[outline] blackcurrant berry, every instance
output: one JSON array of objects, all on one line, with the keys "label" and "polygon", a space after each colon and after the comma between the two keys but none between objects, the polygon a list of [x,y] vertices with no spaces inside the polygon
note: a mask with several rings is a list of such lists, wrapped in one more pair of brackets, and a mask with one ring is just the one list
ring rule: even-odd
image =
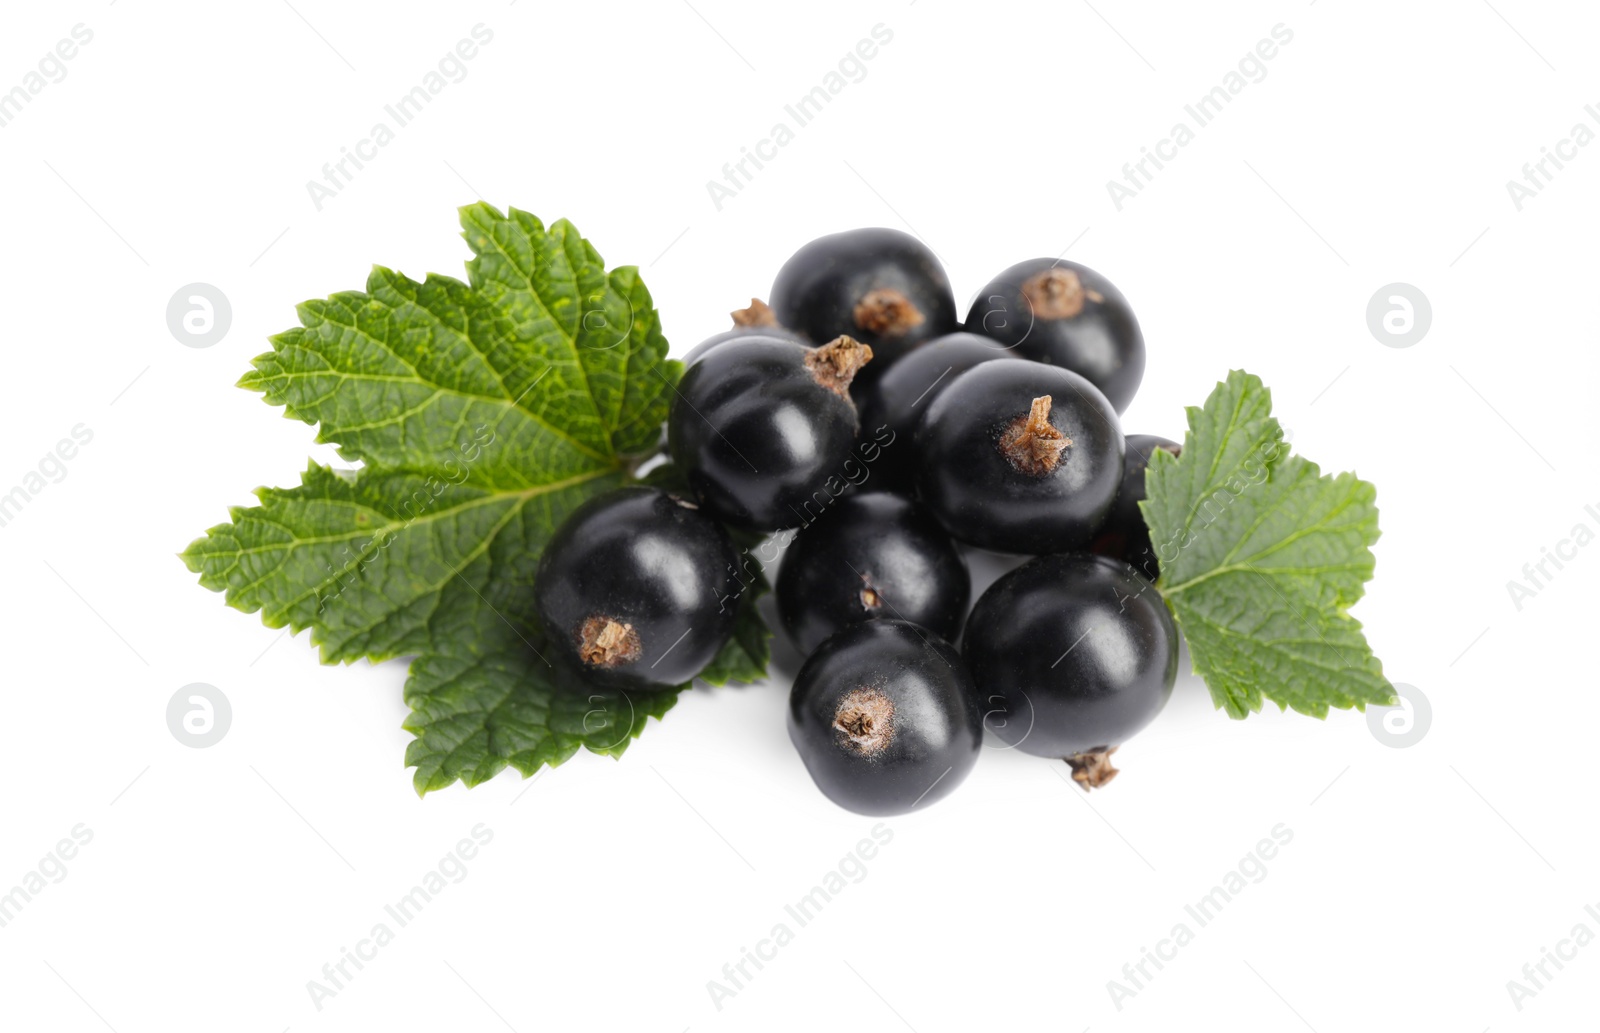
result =
[{"label": "blackcurrant berry", "polygon": [[930,340],[914,349],[867,387],[859,399],[863,432],[874,433],[885,430],[893,437],[878,461],[873,464],[871,477],[884,487],[909,490],[913,479],[913,436],[918,416],[945,387],[964,371],[990,359],[1007,357],[1011,353],[992,339],[970,333],[958,332]]},{"label": "blackcurrant berry", "polygon": [[1066,759],[1073,767],[1073,777],[1090,789],[1116,775],[1107,755],[1153,720],[1169,699],[1176,676],[1179,639],[1173,619],[1153,586],[1122,561],[1085,554],[1037,557],[1003,576],[984,593],[969,616],[962,652],[978,685],[987,724],[1004,742],[1032,755]]},{"label": "blackcurrant berry", "polygon": [[784,551],[776,591],[778,613],[800,652],[809,653],[827,638],[850,624],[878,617],[911,621],[950,641],[955,638],[970,597],[970,576],[955,544],[915,502],[895,494],[873,490],[840,497],[820,519],[800,530]]},{"label": "blackcurrant berry", "polygon": [[592,683],[622,688],[674,685],[691,680],[715,657],[732,631],[739,585],[735,576],[740,557],[725,530],[694,503],[654,488],[632,485],[585,501],[566,519],[545,547],[535,578],[535,603],[551,649]]},{"label": "blackcurrant berry", "polygon": [[1138,503],[1146,498],[1145,473],[1151,454],[1157,450],[1165,450],[1177,457],[1182,449],[1178,443],[1154,435],[1126,435],[1125,454],[1123,478],[1111,511],[1090,545],[1092,552],[1124,560],[1153,583],[1159,577],[1159,562],[1150,537],[1150,533]]},{"label": "blackcurrant berry", "polygon": [[846,461],[850,459],[858,418],[847,388],[856,371],[873,356],[870,349],[845,336],[813,350],[792,342],[752,337],[720,344],[684,372],[668,414],[669,453],[711,515],[742,528],[769,531],[796,526],[815,513],[818,502],[830,502],[829,479],[842,478]]},{"label": "blackcurrant berry", "polygon": [[809,346],[810,342],[806,341],[797,334],[779,326],[769,307],[758,299],[752,298],[750,307],[732,312],[734,326],[703,341],[688,352],[681,360],[686,367],[693,364],[714,348],[733,340],[757,337],[791,341]]},{"label": "blackcurrant berry", "polygon": [[863,815],[896,815],[924,807],[948,795],[971,772],[981,748],[982,718],[971,680],[957,652],[943,640],[907,621],[875,620],[853,625],[823,642],[800,669],[791,690],[788,721],[790,736],[815,783],[834,803]]},{"label": "blackcurrant berry", "polygon": [[914,440],[917,492],[937,520],[958,540],[1000,552],[1030,554],[1069,551],[1086,545],[1109,511],[1122,477],[1123,437],[1112,405],[1086,379],[1062,368],[1019,359],[995,359],[968,370],[936,396],[921,415]]},{"label": "blackcurrant berry", "polygon": [[966,330],[985,335],[1016,349],[1020,356],[1064,367],[1088,379],[1100,389],[1120,413],[1126,409],[1139,387],[1145,367],[1145,346],[1137,320],[1123,295],[1108,280],[1086,267],[1057,259],[1036,259],[1014,265],[997,276],[980,293],[966,317]]},{"label": "blackcurrant berry", "polygon": [[779,323],[819,343],[844,334],[871,345],[878,359],[870,375],[874,378],[913,346],[958,329],[956,307],[948,279],[936,256],[916,238],[893,229],[869,228],[833,234],[809,242],[782,266],[771,289],[771,304]]}]

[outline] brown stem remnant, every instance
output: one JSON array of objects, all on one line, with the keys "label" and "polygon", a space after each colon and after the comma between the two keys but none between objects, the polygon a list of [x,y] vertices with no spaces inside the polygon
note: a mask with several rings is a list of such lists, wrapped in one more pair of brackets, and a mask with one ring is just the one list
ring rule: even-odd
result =
[{"label": "brown stem remnant", "polygon": [[884,600],[880,593],[863,577],[864,584],[859,593],[859,600],[863,608],[870,612],[875,612],[884,605]]},{"label": "brown stem remnant", "polygon": [[864,295],[853,308],[853,315],[856,325],[866,332],[886,337],[898,337],[925,323],[925,317],[910,298],[900,291],[890,288],[877,288]]},{"label": "brown stem remnant", "polygon": [[1075,270],[1052,267],[1024,281],[1021,288],[1022,294],[1036,317],[1050,320],[1071,318],[1081,314],[1087,301],[1104,302],[1104,296],[1095,290],[1086,288]]},{"label": "brown stem remnant", "polygon": [[735,327],[777,327],[779,324],[774,312],[765,302],[757,298],[752,298],[750,304],[747,308],[735,310],[730,313]]},{"label": "brown stem remnant", "polygon": [[818,384],[848,400],[850,384],[857,373],[873,356],[872,348],[842,334],[829,343],[809,351],[804,358],[806,367]]},{"label": "brown stem remnant", "polygon": [[630,625],[602,615],[594,615],[585,620],[579,632],[579,655],[584,664],[611,668],[637,661],[642,653],[642,644],[636,630]]},{"label": "brown stem remnant", "polygon": [[1062,454],[1073,442],[1048,421],[1053,398],[1048,395],[1033,399],[1029,412],[1013,420],[999,437],[998,448],[1015,469],[1026,475],[1038,477],[1049,473],[1059,464]]},{"label": "brown stem remnant", "polygon": [[1110,747],[1075,755],[1065,758],[1072,770],[1072,778],[1087,791],[1104,786],[1112,780],[1120,771],[1111,764],[1110,757],[1119,747]]},{"label": "brown stem remnant", "polygon": [[892,700],[877,688],[856,688],[845,694],[837,705],[833,727],[843,735],[843,745],[862,756],[871,756],[884,750],[893,741],[895,708]]}]

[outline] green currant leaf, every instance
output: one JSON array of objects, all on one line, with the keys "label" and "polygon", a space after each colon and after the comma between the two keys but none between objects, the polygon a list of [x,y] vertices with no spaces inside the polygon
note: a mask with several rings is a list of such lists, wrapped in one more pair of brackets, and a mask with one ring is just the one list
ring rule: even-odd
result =
[{"label": "green currant leaf", "polygon": [[635,268],[606,269],[599,253],[565,220],[546,227],[529,213],[476,204],[461,210],[462,233],[473,253],[467,282],[433,274],[420,282],[378,266],[364,292],[345,292],[299,306],[300,326],[279,334],[240,383],[307,424],[360,470],[338,471],[312,463],[297,487],[258,490],[259,506],[236,508],[181,555],[203,584],[272,627],[308,628],[326,663],[414,656],[406,693],[415,740],[407,754],[420,793],[460,780],[474,785],[510,764],[526,774],[568,758],[578,747],[613,755],[671,705],[677,693],[595,694],[559,679],[540,659],[530,590],[541,549],[565,516],[590,496],[628,481],[634,459],[655,449],[681,364],[668,359],[657,312]]},{"label": "green currant leaf", "polygon": [[1161,568],[1158,586],[1184,633],[1196,673],[1206,681],[1216,705],[1237,719],[1261,708],[1263,698],[1305,714],[1324,718],[1329,709],[1391,704],[1395,695],[1357,622],[1345,612],[1360,598],[1375,566],[1370,547],[1379,536],[1374,487],[1351,474],[1323,475],[1316,464],[1292,454],[1272,414],[1270,393],[1256,376],[1234,370],[1201,407],[1187,409],[1189,427],[1180,457],[1158,450],[1149,463],[1143,510]]},{"label": "green currant leaf", "polygon": [[470,787],[486,781],[509,765],[526,774],[564,762],[581,747],[600,755],[620,756],[652,716],[659,719],[675,704],[680,688],[624,691],[588,686],[547,661],[548,650],[541,638],[526,639],[485,605],[469,606],[458,633],[443,640],[439,650],[423,654],[412,662],[404,696],[411,712],[403,726],[415,736],[406,751],[406,765],[415,768],[413,782],[419,796],[459,781]]},{"label": "green currant leaf", "polygon": [[616,468],[597,468],[577,477],[524,489],[492,489],[467,483],[453,484],[445,476],[374,468],[349,473],[311,464],[298,487],[258,489],[259,506],[231,510],[231,521],[211,529],[182,555],[205,588],[225,592],[228,604],[249,613],[259,611],[268,627],[310,628],[325,663],[382,660],[436,649],[455,632],[456,616],[481,601],[521,623],[532,622],[532,606],[522,590],[531,584],[542,546],[567,513],[592,494],[621,484],[625,474]]}]

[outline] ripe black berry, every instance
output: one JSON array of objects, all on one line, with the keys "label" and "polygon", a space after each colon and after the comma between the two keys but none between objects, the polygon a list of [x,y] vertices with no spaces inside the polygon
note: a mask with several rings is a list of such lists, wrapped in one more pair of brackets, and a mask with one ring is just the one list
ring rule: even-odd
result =
[{"label": "ripe black berry", "polygon": [[734,574],[739,556],[726,531],[691,502],[650,487],[631,486],[590,499],[571,514],[545,547],[535,579],[535,603],[552,650],[591,682],[625,688],[681,684],[693,678],[714,658],[732,631],[738,587]]},{"label": "ripe black berry", "polygon": [[669,450],[700,500],[714,516],[744,528],[769,532],[804,522],[807,502],[832,501],[826,484],[839,476],[850,457],[858,419],[847,389],[856,371],[873,356],[870,349],[844,336],[816,349],[759,336],[716,346],[684,372],[668,416]]},{"label": "ripe black berry", "polygon": [[777,583],[777,611],[796,646],[805,654],[849,624],[876,618],[909,620],[948,640],[955,637],[970,597],[970,576],[955,545],[933,519],[908,498],[885,492],[865,492],[841,497],[819,520],[800,531],[785,551]]},{"label": "ripe black berry", "polygon": [[791,341],[809,346],[810,342],[806,341],[797,334],[779,326],[769,307],[758,299],[752,298],[750,307],[732,312],[734,326],[703,341],[688,352],[681,360],[686,367],[693,364],[714,348],[733,340],[739,340],[754,337]]},{"label": "ripe black berry", "polygon": [[920,418],[914,441],[917,491],[929,509],[951,535],[961,541],[1000,552],[1034,554],[1067,551],[1085,546],[1110,509],[1122,476],[1123,438],[1112,405],[1085,379],[1062,368],[1019,359],[995,359],[972,368],[939,393]]},{"label": "ripe black berry", "polygon": [[815,783],[834,803],[863,815],[896,815],[926,806],[949,794],[971,772],[981,747],[982,720],[972,681],[954,648],[908,621],[875,620],[853,625],[825,641],[802,666],[791,690],[788,723],[791,738]]},{"label": "ripe black berry", "polygon": [[1145,365],[1145,346],[1138,323],[1125,298],[1108,280],[1086,267],[1057,259],[1036,259],[1014,265],[995,278],[981,292],[969,312],[965,324],[967,331],[983,334],[1017,350],[1020,356],[1064,367],[1088,379],[1105,394],[1119,413],[1125,410],[1139,388]]},{"label": "ripe black berry", "polygon": [[778,323],[820,343],[844,334],[871,345],[877,358],[873,378],[918,343],[958,329],[955,305],[948,279],[936,256],[916,238],[892,229],[867,228],[820,237],[801,248],[781,268],[772,287],[771,301]]},{"label": "ripe black berry", "polygon": [[886,427],[893,441],[885,447],[881,458],[873,467],[872,476],[881,486],[909,490],[913,479],[913,436],[917,419],[935,396],[966,370],[991,359],[1008,357],[1009,351],[992,339],[971,333],[957,332],[933,339],[915,348],[868,386],[859,399],[862,429],[872,434]]},{"label": "ripe black berry", "polygon": [[1167,703],[1176,677],[1179,637],[1170,613],[1154,588],[1125,563],[1104,557],[1079,554],[1038,557],[1002,577],[983,594],[969,617],[962,652],[978,684],[988,726],[1004,741],[1029,754],[1068,760],[1077,780],[1092,789],[1117,774],[1107,756],[1150,722]]},{"label": "ripe black berry", "polygon": [[1154,435],[1126,435],[1123,479],[1111,510],[1090,546],[1092,552],[1126,561],[1153,583],[1159,577],[1159,562],[1151,541],[1149,530],[1138,503],[1146,498],[1145,474],[1150,455],[1158,449],[1170,452],[1176,457],[1182,450],[1178,443]]}]

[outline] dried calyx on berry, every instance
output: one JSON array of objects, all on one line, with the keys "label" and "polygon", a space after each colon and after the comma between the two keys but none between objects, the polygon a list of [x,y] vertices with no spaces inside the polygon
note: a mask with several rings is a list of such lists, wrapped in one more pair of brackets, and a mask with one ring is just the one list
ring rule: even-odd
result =
[{"label": "dried calyx on berry", "polygon": [[1151,722],[1169,699],[1176,679],[1179,639],[1171,614],[1153,586],[1122,561],[1086,554],[1039,556],[1001,577],[980,597],[969,618],[962,651],[992,718],[987,725],[1006,743],[1026,753],[1065,760],[1072,769],[1074,780],[1088,790],[1105,784],[1118,774],[1109,759],[1116,748]]},{"label": "dried calyx on berry", "polygon": [[1123,440],[1112,405],[1084,378],[1058,367],[1010,358],[983,362],[959,376],[933,399],[921,416],[914,440],[915,481],[919,498],[955,539],[1000,552],[1035,555],[1076,550],[1086,545],[1111,508],[1122,476]]},{"label": "dried calyx on berry", "polygon": [[958,328],[955,304],[947,276],[934,253],[914,237],[893,229],[868,228],[825,236],[807,243],[782,266],[769,293],[777,321],[819,344],[845,334],[871,346],[879,356],[870,376],[874,378],[922,342],[953,332]]},{"label": "dried calyx on berry", "polygon": [[872,620],[850,626],[822,643],[799,670],[791,690],[788,720],[790,736],[815,783],[834,803],[863,815],[894,815],[925,807],[953,791],[974,767],[981,747],[982,721],[978,698],[960,656],[944,640],[906,620]]},{"label": "dried calyx on berry", "polygon": [[677,685],[691,680],[715,657],[732,632],[735,610],[722,601],[739,594],[734,572],[740,558],[725,529],[691,502],[655,488],[634,485],[596,496],[577,508],[557,530],[543,550],[534,584],[534,601],[550,647],[565,666],[596,684],[627,688]]}]

